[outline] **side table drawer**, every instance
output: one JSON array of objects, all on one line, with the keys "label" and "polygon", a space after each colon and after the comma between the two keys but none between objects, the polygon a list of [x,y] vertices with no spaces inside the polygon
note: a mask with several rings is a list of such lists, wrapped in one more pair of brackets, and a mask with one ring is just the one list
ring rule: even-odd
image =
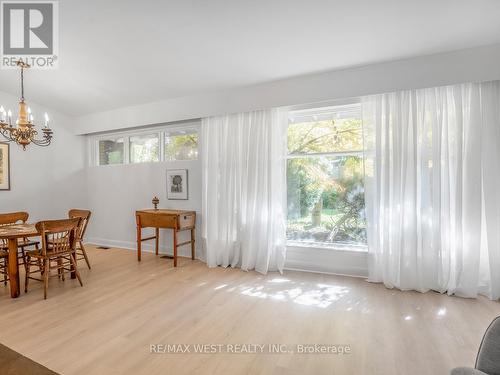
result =
[{"label": "side table drawer", "polygon": [[194,227],[195,223],[195,215],[193,214],[181,214],[179,217],[179,229]]}]

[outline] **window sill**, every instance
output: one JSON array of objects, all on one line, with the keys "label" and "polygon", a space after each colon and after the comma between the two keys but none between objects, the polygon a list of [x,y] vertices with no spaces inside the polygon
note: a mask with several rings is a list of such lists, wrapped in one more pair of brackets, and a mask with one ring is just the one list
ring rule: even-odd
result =
[{"label": "window sill", "polygon": [[338,243],[335,244],[318,242],[296,241],[287,241],[287,247],[301,248],[306,249],[316,250],[317,249],[335,251],[341,251],[352,252],[367,253],[368,249],[367,245],[344,244]]},{"label": "window sill", "polygon": [[89,168],[111,167],[127,166],[146,165],[166,164],[170,163],[172,164],[176,163],[193,162],[197,162],[201,159],[191,159],[189,160],[175,160],[155,161],[151,161],[141,162],[131,163],[133,162],[124,163],[104,164],[90,165]]},{"label": "window sill", "polygon": [[326,244],[310,242],[289,241],[287,244],[287,253],[285,265],[285,269],[291,270],[321,273],[342,275],[367,278],[368,272],[368,253],[366,250],[366,246],[338,244]]}]

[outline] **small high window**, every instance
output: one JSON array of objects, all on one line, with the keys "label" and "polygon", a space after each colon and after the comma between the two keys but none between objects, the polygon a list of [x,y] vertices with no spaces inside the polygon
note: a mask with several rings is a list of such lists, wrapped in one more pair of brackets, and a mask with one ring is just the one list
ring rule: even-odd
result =
[{"label": "small high window", "polygon": [[102,135],[91,138],[90,146],[91,164],[99,166],[110,165],[129,164],[170,161],[193,161],[198,159],[199,128],[199,124],[193,123],[187,123],[184,125],[174,125],[150,128],[141,131],[119,132]]},{"label": "small high window", "polygon": [[116,138],[114,139],[102,139],[98,141],[98,165],[124,164],[124,138]]},{"label": "small high window", "polygon": [[184,160],[196,160],[198,157],[198,132],[194,129],[187,130],[178,130],[165,132],[165,161]]},{"label": "small high window", "polygon": [[130,163],[156,162],[159,161],[159,136],[157,132],[156,134],[136,135],[130,137]]}]

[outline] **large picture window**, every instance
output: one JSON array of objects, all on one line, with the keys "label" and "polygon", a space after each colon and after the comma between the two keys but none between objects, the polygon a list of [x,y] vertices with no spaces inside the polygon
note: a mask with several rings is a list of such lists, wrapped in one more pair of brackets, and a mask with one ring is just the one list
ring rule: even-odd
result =
[{"label": "large picture window", "polygon": [[287,238],[290,243],[298,243],[319,246],[365,249],[366,237],[364,190],[363,141],[361,112],[358,104],[292,112],[288,129],[287,192],[288,209],[287,228]]}]

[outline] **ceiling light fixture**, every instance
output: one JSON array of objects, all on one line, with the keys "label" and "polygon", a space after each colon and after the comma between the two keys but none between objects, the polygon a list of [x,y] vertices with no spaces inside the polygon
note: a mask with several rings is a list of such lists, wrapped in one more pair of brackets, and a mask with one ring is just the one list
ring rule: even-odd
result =
[{"label": "ceiling light fixture", "polygon": [[27,107],[24,96],[24,70],[29,68],[31,66],[21,60],[20,59],[17,63],[21,70],[21,96],[19,104],[19,109],[18,118],[13,126],[12,121],[12,114],[11,110],[5,111],[4,107],[0,105],[0,133],[9,142],[15,142],[21,146],[22,146],[24,151],[28,145],[32,143],[39,146],[48,146],[51,142],[53,132],[49,127],[49,118],[46,112],[45,115],[45,123],[42,129],[43,137],[42,139],[36,139],[38,132],[33,124],[34,118],[29,107]]}]

